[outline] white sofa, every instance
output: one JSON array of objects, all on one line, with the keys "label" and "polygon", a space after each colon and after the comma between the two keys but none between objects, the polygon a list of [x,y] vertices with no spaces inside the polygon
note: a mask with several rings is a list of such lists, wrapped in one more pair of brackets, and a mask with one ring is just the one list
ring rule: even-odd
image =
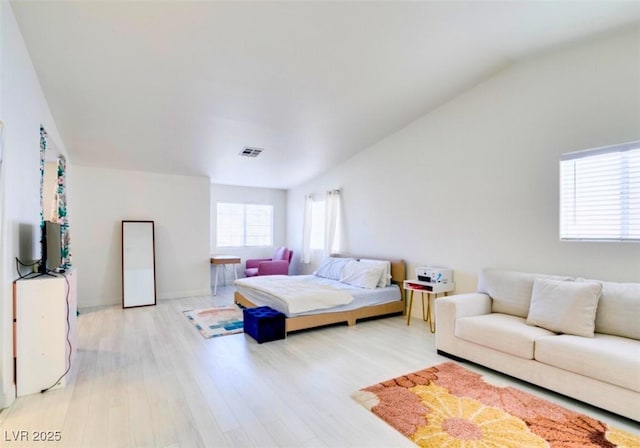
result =
[{"label": "white sofa", "polygon": [[614,283],[530,273],[485,269],[479,275],[478,292],[439,298],[436,302],[436,346],[439,354],[470,361],[640,422],[640,283]]}]

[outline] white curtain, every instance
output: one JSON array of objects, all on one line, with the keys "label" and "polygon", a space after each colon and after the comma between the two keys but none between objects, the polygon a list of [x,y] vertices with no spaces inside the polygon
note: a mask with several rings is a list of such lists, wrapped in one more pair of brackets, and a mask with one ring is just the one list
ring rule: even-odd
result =
[{"label": "white curtain", "polygon": [[311,263],[311,237],[312,215],[312,203],[313,199],[311,195],[306,195],[304,203],[303,234],[303,242],[302,247],[301,262],[307,264]]},{"label": "white curtain", "polygon": [[341,234],[340,230],[341,222],[341,195],[340,190],[331,190],[326,193],[325,211],[326,215],[325,224],[325,255],[328,256],[334,253],[340,253],[342,248],[341,245]]}]

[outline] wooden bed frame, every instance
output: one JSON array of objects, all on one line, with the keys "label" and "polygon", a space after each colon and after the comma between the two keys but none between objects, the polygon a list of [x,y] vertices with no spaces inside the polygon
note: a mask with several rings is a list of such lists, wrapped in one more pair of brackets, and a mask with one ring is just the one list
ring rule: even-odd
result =
[{"label": "wooden bed frame", "polygon": [[[383,316],[389,314],[406,313],[405,296],[403,286],[403,282],[406,278],[406,267],[404,261],[400,260],[389,260],[391,263],[391,282],[398,285],[401,292],[401,300],[394,302],[377,305],[367,306],[362,308],[340,312],[332,312],[292,317],[287,317],[285,321],[286,325],[286,333],[290,332],[305,329],[337,323],[347,322],[349,326],[355,325],[357,320],[370,317]],[[235,303],[247,307],[253,307],[257,306],[239,292],[235,290],[234,297]],[[373,258],[367,257],[352,257],[355,258]]]}]

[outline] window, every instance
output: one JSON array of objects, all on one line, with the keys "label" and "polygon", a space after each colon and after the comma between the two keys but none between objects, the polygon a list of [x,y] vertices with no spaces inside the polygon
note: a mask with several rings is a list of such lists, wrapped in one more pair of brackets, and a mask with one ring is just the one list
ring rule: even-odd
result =
[{"label": "window", "polygon": [[640,142],[633,143],[565,154],[560,159],[560,238],[564,240],[599,240],[640,241]]},{"label": "window", "polygon": [[273,246],[273,205],[234,203],[223,203],[219,202],[217,205],[217,247],[267,246]]},{"label": "window", "polygon": [[311,208],[311,231],[310,248],[313,250],[317,250],[324,249],[325,241],[325,200],[321,201],[313,201]]}]

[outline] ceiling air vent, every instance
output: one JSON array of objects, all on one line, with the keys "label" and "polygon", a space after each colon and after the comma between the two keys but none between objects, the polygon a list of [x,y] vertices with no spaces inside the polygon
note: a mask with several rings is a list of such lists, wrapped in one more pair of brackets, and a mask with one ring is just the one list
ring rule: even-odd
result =
[{"label": "ceiling air vent", "polygon": [[245,157],[250,157],[254,158],[261,154],[262,150],[264,149],[248,147],[244,147],[242,151],[238,154]]}]

